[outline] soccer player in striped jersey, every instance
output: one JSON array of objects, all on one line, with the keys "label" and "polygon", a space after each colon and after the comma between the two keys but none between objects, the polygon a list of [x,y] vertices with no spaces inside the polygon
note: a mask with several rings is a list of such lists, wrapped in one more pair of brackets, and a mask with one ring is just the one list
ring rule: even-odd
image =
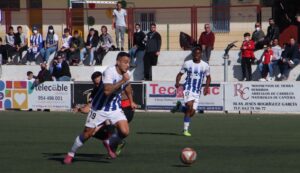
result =
[{"label": "soccer player in striped jersey", "polygon": [[201,92],[201,90],[202,84],[206,76],[206,84],[204,88],[203,95],[207,95],[209,91],[209,87],[211,80],[210,73],[210,69],[209,65],[205,62],[201,60],[201,58],[202,52],[200,47],[195,47],[192,52],[193,58],[192,60],[185,61],[179,73],[177,74],[175,87],[177,88],[180,86],[180,82],[181,78],[185,73],[187,74],[184,85],[184,99],[185,107],[184,126],[183,135],[186,136],[191,136],[191,133],[189,133],[189,127],[191,119],[197,109]]},{"label": "soccer player in striped jersey", "polygon": [[[103,76],[103,83],[99,85],[99,88],[97,92],[94,96],[92,102],[91,110],[88,114],[84,130],[79,136],[77,136],[73,145],[70,152],[69,151],[64,160],[64,164],[71,164],[77,150],[89,139],[94,135],[97,127],[101,124],[108,120],[110,120],[117,128],[118,134],[113,136],[109,141],[120,141],[126,137],[129,133],[129,129],[128,122],[121,108],[121,92],[124,90],[131,103],[131,107],[134,109],[137,107],[133,100],[132,93],[132,89],[129,80],[130,78],[128,72],[130,60],[130,55],[124,52],[120,52],[117,56],[116,65],[108,68],[104,71]],[[107,140],[105,143],[111,158],[115,158],[116,156],[115,152],[111,150],[111,145]]]}]

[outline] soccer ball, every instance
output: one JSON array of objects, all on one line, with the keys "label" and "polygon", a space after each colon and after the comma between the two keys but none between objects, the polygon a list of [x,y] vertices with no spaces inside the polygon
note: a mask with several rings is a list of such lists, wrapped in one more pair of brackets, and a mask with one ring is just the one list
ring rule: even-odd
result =
[{"label": "soccer ball", "polygon": [[194,149],[190,148],[184,148],[181,152],[180,159],[183,164],[190,165],[195,162],[197,155],[196,151]]}]

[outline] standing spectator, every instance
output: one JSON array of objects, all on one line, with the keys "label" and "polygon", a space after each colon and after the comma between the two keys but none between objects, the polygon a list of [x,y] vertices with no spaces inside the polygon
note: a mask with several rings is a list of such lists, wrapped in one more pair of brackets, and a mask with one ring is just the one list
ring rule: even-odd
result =
[{"label": "standing spectator", "polygon": [[80,56],[81,64],[84,60],[85,55],[88,51],[89,56],[89,60],[90,60],[89,64],[90,66],[93,65],[94,59],[94,54],[98,45],[99,41],[98,35],[97,35],[95,30],[93,29],[95,28],[92,28],[89,30],[89,34],[88,34],[85,48],[82,49],[80,53]]},{"label": "standing spectator", "polygon": [[270,44],[271,41],[275,39],[279,39],[279,33],[280,35],[279,27],[275,25],[274,19],[272,18],[270,18],[269,21],[269,26],[267,30],[267,34],[265,38],[265,41],[264,41],[266,45]]},{"label": "standing spectator", "polygon": [[270,72],[269,66],[270,66],[271,59],[273,58],[273,54],[272,47],[271,45],[268,45],[266,50],[265,50],[263,54],[262,61],[263,66],[262,67],[262,79],[261,77],[260,81],[269,81],[267,80],[268,72]]},{"label": "standing spectator", "polygon": [[205,60],[208,64],[209,63],[210,55],[211,57],[211,52],[214,48],[215,36],[213,32],[212,32],[209,24],[205,24],[204,28],[205,30],[205,31],[201,33],[199,40],[199,44],[201,45],[202,49],[203,57],[202,55],[204,62]]},{"label": "standing spectator", "polygon": [[98,57],[99,57],[98,61],[100,62],[98,62],[101,66],[102,64],[102,62],[104,57],[107,53],[108,51],[112,49],[113,44],[113,40],[110,34],[108,33],[107,32],[107,28],[106,26],[102,26],[101,29],[101,34],[99,38],[100,47],[99,48],[97,51]]},{"label": "standing spectator", "polygon": [[8,61],[12,61],[13,57],[12,56],[17,52],[17,48],[15,42],[16,44],[15,37],[14,29],[11,25],[9,28],[9,32],[6,35],[6,40],[5,38],[6,43],[7,57],[8,57],[12,58]]},{"label": "standing spectator", "polygon": [[265,35],[262,29],[261,28],[260,23],[256,23],[255,26],[255,30],[252,34],[252,40],[254,41],[255,45],[255,50],[258,50],[263,48],[264,46],[264,41]]},{"label": "standing spectator", "polygon": [[156,30],[156,24],[153,23],[149,26],[151,26],[151,30],[146,36],[146,41],[147,39],[146,45],[144,59],[144,79],[147,80],[152,80],[152,73],[151,75],[152,66],[156,66],[157,64],[158,57],[160,53],[161,45],[161,36]]},{"label": "standing spectator", "polygon": [[71,40],[70,47],[70,65],[75,65],[79,64],[80,60],[80,50],[84,47],[84,43],[83,39],[79,34],[77,30],[76,31],[75,29],[74,34]]},{"label": "standing spectator", "polygon": [[131,60],[130,65],[132,67],[136,67],[135,59],[138,51],[144,51],[145,49],[145,47],[144,40],[146,36],[144,32],[140,29],[140,24],[136,24],[135,26],[135,30],[133,38],[133,46],[129,51],[130,56]]},{"label": "standing spectator", "polygon": [[70,81],[71,79],[71,75],[69,66],[67,62],[63,59],[62,55],[59,55],[55,58],[52,75],[56,81]]},{"label": "standing spectator", "polygon": [[66,60],[69,61],[69,52],[70,44],[72,36],[70,34],[70,30],[67,28],[65,28],[64,31],[64,33],[62,37],[62,46],[59,51],[58,54],[59,54],[63,55]]},{"label": "standing spectator", "polygon": [[281,59],[282,52],[282,48],[279,46],[278,39],[274,39],[273,41],[273,45],[272,49],[273,53],[273,59],[272,57],[271,62],[269,66],[269,74],[271,82],[273,79],[274,81],[274,69],[277,67],[279,67],[279,63]]},{"label": "standing spectator", "polygon": [[52,25],[51,24],[48,28],[48,32],[46,37],[45,44],[43,49],[41,49],[40,53],[43,58],[44,62],[46,62],[46,64],[48,60],[50,55],[55,52],[57,51],[58,45],[58,36],[54,31],[54,29]]},{"label": "standing spectator", "polygon": [[42,35],[38,32],[38,28],[34,26],[32,29],[33,34],[31,35],[30,40],[30,44],[27,55],[27,64],[31,64],[34,60],[35,62],[36,57],[42,48],[43,46],[43,40]]},{"label": "standing spectator", "polygon": [[241,63],[243,76],[243,80],[250,81],[252,80],[252,72],[251,63],[254,59],[254,47],[255,49],[254,43],[255,42],[250,39],[250,33],[245,33],[244,36],[244,40],[241,47],[242,58]]},{"label": "standing spectator", "polygon": [[117,3],[117,8],[113,10],[112,29],[115,29],[116,38],[116,42],[117,50],[120,50],[119,47],[119,40],[121,36],[121,52],[122,51],[124,51],[124,35],[127,28],[127,14],[126,10],[122,8],[122,3],[123,2],[119,1]]},{"label": "standing spectator", "polygon": [[0,53],[2,57],[2,60],[1,58],[0,62],[1,60],[0,65],[2,64],[6,64],[7,62],[7,54],[6,47],[3,43],[1,36],[0,39]]},{"label": "standing spectator", "polygon": [[18,26],[17,29],[16,40],[17,50],[19,54],[20,59],[20,63],[23,57],[22,56],[22,55],[25,50],[26,52],[28,48],[27,41],[28,43],[28,39],[26,35],[26,34],[23,33],[23,30],[21,26]]}]

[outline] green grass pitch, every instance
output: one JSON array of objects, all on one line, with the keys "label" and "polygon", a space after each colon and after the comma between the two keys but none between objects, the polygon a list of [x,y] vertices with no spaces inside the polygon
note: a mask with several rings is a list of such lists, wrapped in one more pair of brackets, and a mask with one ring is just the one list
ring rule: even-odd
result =
[{"label": "green grass pitch", "polygon": [[[137,113],[131,125],[131,135],[126,139],[127,143],[119,158],[112,160],[107,160],[105,150],[101,142],[95,139],[90,140],[79,150],[74,163],[70,165],[61,165],[62,158],[70,148],[76,136],[82,131],[86,116],[82,114],[47,112],[0,112],[0,173],[88,173],[92,172],[115,173],[173,173],[182,172],[187,173],[191,172],[196,173],[299,173],[300,169],[300,116],[286,115],[238,115],[198,114],[192,119],[191,130],[193,137],[180,136],[183,124],[182,114],[158,113]],[[197,151],[198,157],[195,163],[189,167],[183,166],[179,160],[179,153],[185,147],[192,147]]]}]

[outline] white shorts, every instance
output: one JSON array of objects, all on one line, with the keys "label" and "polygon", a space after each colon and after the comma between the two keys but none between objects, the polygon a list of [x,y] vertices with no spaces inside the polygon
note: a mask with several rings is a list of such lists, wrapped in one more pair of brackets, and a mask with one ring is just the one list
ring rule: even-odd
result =
[{"label": "white shorts", "polygon": [[125,120],[127,121],[127,119],[125,115],[124,114],[123,110],[120,109],[120,110],[106,112],[101,110],[95,111],[91,110],[88,114],[85,126],[91,128],[95,128],[106,120],[109,120],[113,123],[111,124],[116,124],[118,121]]},{"label": "white shorts", "polygon": [[188,90],[185,90],[184,93],[184,103],[186,103],[190,101],[194,101],[193,105],[193,109],[196,110],[197,110],[199,101],[200,95],[199,93],[195,93]]}]

